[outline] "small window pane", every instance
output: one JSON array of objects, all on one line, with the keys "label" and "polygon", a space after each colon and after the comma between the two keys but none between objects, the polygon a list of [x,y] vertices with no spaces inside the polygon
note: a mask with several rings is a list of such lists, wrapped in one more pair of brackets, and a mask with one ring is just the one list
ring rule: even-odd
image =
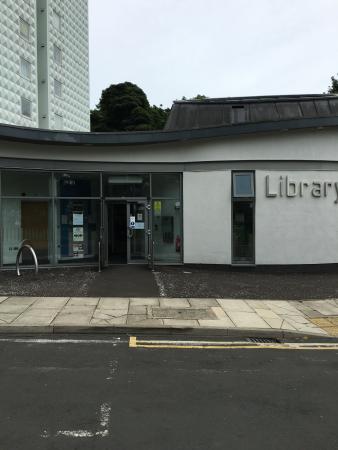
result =
[{"label": "small window pane", "polygon": [[149,197],[149,174],[129,174],[125,175],[117,174],[112,174],[104,176],[104,189],[106,197]]},{"label": "small window pane", "polygon": [[238,174],[233,174],[233,193],[234,197],[253,197],[254,195],[254,191],[253,174],[251,173],[236,173]]},{"label": "small window pane", "polygon": [[59,65],[63,64],[62,63],[62,53],[61,49],[54,44],[53,52],[54,54],[54,62]]},{"label": "small window pane", "polygon": [[62,130],[63,128],[63,117],[61,115],[55,114],[55,129],[58,130]]},{"label": "small window pane", "polygon": [[58,255],[57,253],[58,262],[63,264],[70,263],[85,263],[97,261],[98,257],[98,247],[100,216],[100,200],[78,199],[64,199],[57,201],[57,241]]},{"label": "small window pane", "polygon": [[21,74],[24,78],[31,79],[31,63],[26,60],[22,58],[20,60],[20,68]]},{"label": "small window pane", "polygon": [[179,198],[180,194],[180,174],[176,173],[172,173],[168,174],[152,174],[152,196],[154,197]]},{"label": "small window pane", "polygon": [[28,40],[29,40],[30,32],[30,26],[28,22],[21,18],[20,19],[20,36]]},{"label": "small window pane", "polygon": [[1,178],[1,187],[3,196],[37,197],[46,197],[50,195],[50,175],[47,173],[43,173],[19,171],[3,171]]},{"label": "small window pane", "polygon": [[68,173],[55,174],[57,185],[57,197],[100,197],[100,179],[99,174],[90,174]]},{"label": "small window pane", "polygon": [[62,95],[62,83],[59,81],[55,79],[54,80],[54,92],[55,96],[60,97],[61,99]]},{"label": "small window pane", "polygon": [[54,10],[53,11],[53,24],[56,29],[60,31],[61,29],[61,18],[59,14]]},{"label": "small window pane", "polygon": [[26,99],[22,97],[21,100],[21,111],[22,115],[26,117],[31,118],[32,112],[32,105],[31,101]]},{"label": "small window pane", "polygon": [[182,214],[181,202],[178,198],[176,199],[154,199],[152,207],[153,215],[152,219],[153,223],[154,258],[155,261],[170,263],[171,262],[181,262],[182,240],[182,232],[181,228]]}]

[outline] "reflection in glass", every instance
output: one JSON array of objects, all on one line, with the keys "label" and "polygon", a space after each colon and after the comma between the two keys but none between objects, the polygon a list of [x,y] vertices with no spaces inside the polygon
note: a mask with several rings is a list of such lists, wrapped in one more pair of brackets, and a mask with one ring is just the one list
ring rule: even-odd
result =
[{"label": "reflection in glass", "polygon": [[[38,200],[2,199],[2,206],[3,245],[3,264],[15,264],[17,252],[23,240],[27,240],[30,245],[32,245],[37,255],[39,264],[46,264],[50,263],[50,256],[52,253],[52,210],[50,202]],[[29,253],[24,252],[22,258],[22,264],[32,264],[32,259]]]},{"label": "reflection in glass", "polygon": [[253,173],[234,173],[233,176],[233,193],[234,197],[252,197],[254,196],[254,192]]},{"label": "reflection in glass", "polygon": [[164,199],[159,200],[153,200],[153,229],[154,251],[154,261],[173,262],[181,262],[182,233],[181,230],[181,204],[179,199]]},{"label": "reflection in glass", "polygon": [[51,175],[47,173],[29,172],[3,171],[1,175],[2,195],[5,196],[17,196],[24,197],[28,196],[35,197],[46,197],[50,196]]},{"label": "reflection in glass", "polygon": [[99,174],[89,174],[67,173],[55,174],[57,186],[57,197],[100,197],[100,179]]},{"label": "reflection in glass", "polygon": [[254,214],[253,216],[254,206],[253,201],[239,201],[233,203],[233,262],[252,262],[254,261],[253,222]]},{"label": "reflection in glass", "polygon": [[180,173],[162,173],[160,174],[152,174],[152,196],[157,197],[178,198],[180,195]]},{"label": "reflection in glass", "polygon": [[130,197],[149,197],[149,174],[130,174],[128,175],[114,174],[104,176],[104,192],[106,197],[121,197],[125,198]]}]

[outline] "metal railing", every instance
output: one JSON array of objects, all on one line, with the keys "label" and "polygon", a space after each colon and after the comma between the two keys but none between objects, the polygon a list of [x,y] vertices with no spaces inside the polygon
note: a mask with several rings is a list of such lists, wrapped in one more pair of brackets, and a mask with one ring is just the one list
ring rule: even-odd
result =
[{"label": "metal railing", "polygon": [[38,271],[38,262],[36,254],[32,246],[26,243],[28,241],[23,241],[21,244],[17,254],[16,261],[16,268],[17,276],[21,276],[19,265],[20,261],[20,257],[24,249],[28,249],[32,255],[33,257],[35,269],[35,272],[37,275]]},{"label": "metal railing", "polygon": [[102,265],[101,254],[101,250],[102,244],[100,239],[98,242],[98,272],[100,273],[102,270]]}]

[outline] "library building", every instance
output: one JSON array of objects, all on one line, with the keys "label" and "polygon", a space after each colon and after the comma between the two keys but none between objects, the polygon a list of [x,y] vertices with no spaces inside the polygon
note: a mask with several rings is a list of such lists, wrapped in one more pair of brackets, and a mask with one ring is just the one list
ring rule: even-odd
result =
[{"label": "library building", "polygon": [[[338,264],[338,97],[334,95],[292,95],[280,96],[225,98],[175,102],[164,131],[113,133],[91,133],[0,125],[0,269],[15,268],[17,253],[23,241],[28,241],[36,253],[39,265],[43,267],[91,265],[136,264],[204,264],[257,266]],[[23,253],[22,266],[32,264],[31,255]]]}]

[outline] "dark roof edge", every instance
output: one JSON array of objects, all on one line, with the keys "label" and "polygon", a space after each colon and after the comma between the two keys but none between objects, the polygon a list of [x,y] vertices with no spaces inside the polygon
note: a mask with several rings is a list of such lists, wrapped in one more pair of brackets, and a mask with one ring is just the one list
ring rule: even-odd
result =
[{"label": "dark roof edge", "polygon": [[42,144],[67,145],[79,146],[84,145],[113,146],[136,145],[146,145],[215,138],[270,132],[313,128],[338,127],[338,116],[330,117],[323,117],[296,119],[266,122],[252,123],[246,123],[227,126],[184,130],[166,131],[155,131],[116,133],[89,133],[57,131],[29,128],[0,124],[0,140]]},{"label": "dark roof edge", "polygon": [[338,95],[334,94],[306,94],[296,95],[292,94],[290,95],[275,95],[257,96],[227,97],[198,99],[180,100],[176,100],[172,103],[177,104],[206,104],[210,105],[215,104],[251,104],[264,103],[297,102],[316,100],[338,100]]}]

